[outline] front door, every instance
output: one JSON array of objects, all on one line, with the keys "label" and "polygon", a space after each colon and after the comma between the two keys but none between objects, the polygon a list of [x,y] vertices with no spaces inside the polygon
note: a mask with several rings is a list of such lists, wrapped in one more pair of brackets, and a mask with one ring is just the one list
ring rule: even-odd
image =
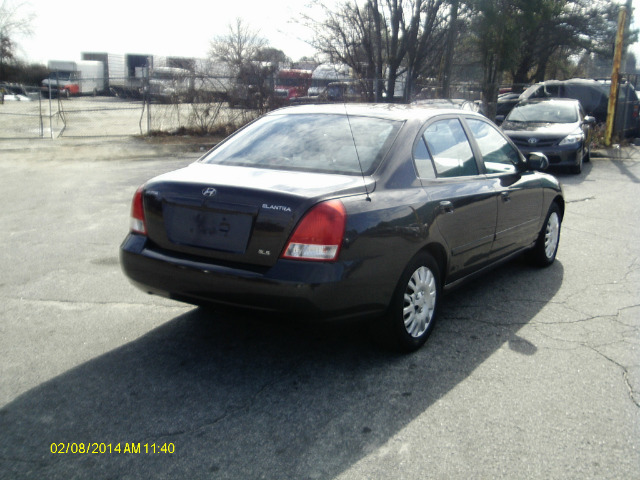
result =
[{"label": "front door", "polygon": [[533,172],[523,172],[519,165],[521,161],[519,153],[510,143],[494,126],[482,120],[467,118],[466,122],[472,132],[472,136],[481,154],[486,177],[491,183],[492,189],[497,197],[497,221],[494,241],[491,253],[492,259],[500,258],[529,245],[537,236],[543,200],[538,178]]}]

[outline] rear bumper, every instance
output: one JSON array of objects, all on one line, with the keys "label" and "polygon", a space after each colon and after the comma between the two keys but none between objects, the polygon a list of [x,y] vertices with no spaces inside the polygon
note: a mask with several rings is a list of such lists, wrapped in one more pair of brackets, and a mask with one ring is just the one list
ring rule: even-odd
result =
[{"label": "rear bumper", "polygon": [[329,263],[280,260],[272,267],[259,270],[206,263],[197,259],[181,258],[148,248],[146,237],[130,233],[120,247],[120,263],[125,274],[134,285],[148,293],[194,304],[208,303],[288,314],[302,314],[309,319],[336,319],[377,315],[385,311],[391,298],[376,298],[376,292],[366,288],[357,278],[358,266],[342,262]]}]

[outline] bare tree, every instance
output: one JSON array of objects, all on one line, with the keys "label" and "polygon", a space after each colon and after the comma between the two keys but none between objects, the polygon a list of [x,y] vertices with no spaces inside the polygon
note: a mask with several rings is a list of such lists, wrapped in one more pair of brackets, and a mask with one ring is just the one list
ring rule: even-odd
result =
[{"label": "bare tree", "polygon": [[0,4],[0,79],[4,79],[6,74],[5,69],[6,64],[14,60],[15,56],[16,37],[20,35],[30,35],[32,32],[32,23],[35,17],[34,13],[30,11],[28,3],[16,3],[10,0],[3,0]]},{"label": "bare tree", "polygon": [[444,56],[442,78],[442,94],[444,98],[448,98],[450,95],[450,89],[454,55],[458,29],[459,0],[451,0],[450,17]]},{"label": "bare tree", "polygon": [[269,45],[267,40],[260,36],[259,31],[254,30],[241,19],[237,18],[235,23],[229,25],[227,34],[217,37],[211,42],[210,55],[212,61],[226,65],[233,78],[231,90],[228,94],[230,104],[252,108],[256,108],[261,111],[268,109],[270,100],[273,95],[273,82],[268,80],[273,79],[276,65],[264,61],[265,55],[269,53]]},{"label": "bare tree", "polygon": [[248,63],[255,61],[258,57],[260,52],[268,46],[267,40],[261,37],[259,31],[254,30],[249,26],[240,18],[236,18],[235,23],[229,24],[227,34],[215,37],[211,43],[210,47],[210,57],[215,60],[224,63],[237,73],[240,69]]},{"label": "bare tree", "polygon": [[[384,79],[384,98],[388,101],[393,101],[400,78],[406,78],[404,98],[416,79],[438,69],[442,57],[446,27],[445,0],[368,0],[364,1],[348,0],[333,11],[324,6],[321,0],[314,0],[313,5],[323,10],[325,18],[304,17],[303,22],[316,32],[312,45],[335,63],[348,64],[360,79]],[[370,99],[382,100],[380,84],[377,82],[367,89]]]}]

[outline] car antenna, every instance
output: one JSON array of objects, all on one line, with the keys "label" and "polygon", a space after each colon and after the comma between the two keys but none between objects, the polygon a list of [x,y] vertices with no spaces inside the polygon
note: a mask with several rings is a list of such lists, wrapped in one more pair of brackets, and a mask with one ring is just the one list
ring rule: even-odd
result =
[{"label": "car antenna", "polygon": [[[355,138],[347,107],[346,101],[343,93],[343,105],[348,124],[358,163],[361,173],[365,190],[366,196],[366,201],[371,202],[371,200],[368,189],[365,176]],[[338,78],[338,74],[337,70],[334,64],[334,69],[336,72],[336,78]]]}]

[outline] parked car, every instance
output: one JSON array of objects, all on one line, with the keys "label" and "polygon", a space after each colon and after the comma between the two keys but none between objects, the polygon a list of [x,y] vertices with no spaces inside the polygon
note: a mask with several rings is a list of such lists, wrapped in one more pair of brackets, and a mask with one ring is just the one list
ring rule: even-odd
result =
[{"label": "parked car", "polygon": [[340,82],[332,82],[328,84],[326,90],[318,96],[319,98],[331,101],[346,102],[363,101],[364,96],[358,83],[353,81],[344,81]]},{"label": "parked car", "polygon": [[[602,123],[606,122],[608,109],[608,102],[610,91],[610,81],[598,81],[590,79],[573,79],[564,81],[550,80],[533,85],[522,93],[520,100],[528,100],[538,98],[571,98],[579,100],[587,115],[595,117],[597,122]],[[614,126],[614,132],[623,137],[640,136],[640,101],[635,90],[630,83],[620,83],[619,88]]]},{"label": "parked car", "polygon": [[571,99],[541,99],[519,102],[508,115],[502,124],[501,128],[518,147],[525,154],[535,151],[545,153],[551,165],[562,166],[569,166],[572,172],[577,174],[582,171],[583,162],[590,160],[592,129],[596,122],[594,117],[586,115],[579,101]]},{"label": "parked car", "polygon": [[586,114],[595,117],[598,122],[606,122],[608,105],[609,87],[595,80],[587,79],[572,79],[563,81],[551,80],[535,84],[526,89],[520,96],[520,100],[528,100],[550,98],[567,98],[579,100]]},{"label": "parked car", "polygon": [[4,101],[31,101],[33,97],[23,86],[15,84],[0,84],[0,98]]},{"label": "parked car", "polygon": [[453,108],[481,113],[481,105],[477,102],[473,100],[461,99],[424,99],[422,100],[418,100],[412,103],[413,105],[430,108]]},{"label": "parked car", "polygon": [[[616,109],[614,125],[614,131],[623,138],[636,137],[640,136],[640,101],[636,91],[632,84],[626,82],[620,84],[618,90],[618,100],[616,105]],[[610,87],[610,82],[605,84],[608,90]]]},{"label": "parked car", "polygon": [[531,154],[527,160],[496,126],[480,114],[456,109],[434,109],[403,105],[328,104],[295,106],[273,111],[238,131],[190,166],[153,178],[140,187],[132,200],[131,230],[120,247],[121,266],[129,279],[143,291],[195,304],[209,303],[296,315],[301,320],[314,318],[333,319],[369,317],[372,326],[397,348],[408,352],[421,346],[432,331],[442,293],[497,264],[524,252],[537,264],[545,267],[555,260],[564,208],[562,189],[554,177],[537,171],[548,166],[545,156]]},{"label": "parked car", "polygon": [[505,93],[498,96],[495,123],[499,126],[503,121],[506,116],[520,100],[520,93],[514,93],[508,92],[510,93]]}]

